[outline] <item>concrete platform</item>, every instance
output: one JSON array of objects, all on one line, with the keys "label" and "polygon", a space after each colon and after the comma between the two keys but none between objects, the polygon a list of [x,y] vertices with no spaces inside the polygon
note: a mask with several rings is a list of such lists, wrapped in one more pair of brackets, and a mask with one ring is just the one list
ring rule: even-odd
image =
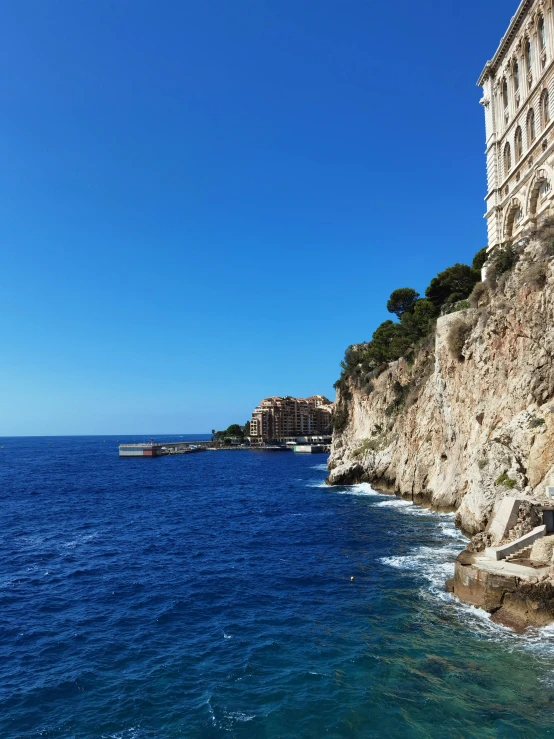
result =
[{"label": "concrete platform", "polygon": [[548,565],[541,567],[530,567],[503,560],[496,561],[483,556],[475,556],[473,566],[479,569],[490,573],[507,576],[513,576],[526,581],[539,578],[549,573],[550,568]]}]

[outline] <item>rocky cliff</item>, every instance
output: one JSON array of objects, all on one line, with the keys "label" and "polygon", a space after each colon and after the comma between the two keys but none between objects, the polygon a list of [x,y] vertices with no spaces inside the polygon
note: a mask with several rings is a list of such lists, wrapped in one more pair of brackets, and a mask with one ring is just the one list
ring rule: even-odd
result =
[{"label": "rocky cliff", "polygon": [[361,389],[353,379],[346,380],[337,392],[337,412],[342,415],[341,431],[335,432],[329,464],[329,484],[365,482],[441,509],[456,509],[457,524],[470,535],[485,529],[495,502],[507,494],[543,494],[545,485],[554,484],[554,268],[552,235],[548,233],[518,245],[518,261],[511,269],[479,285],[470,302],[474,306],[438,319],[434,335],[422,344],[409,361],[401,359],[377,370],[370,384]]}]

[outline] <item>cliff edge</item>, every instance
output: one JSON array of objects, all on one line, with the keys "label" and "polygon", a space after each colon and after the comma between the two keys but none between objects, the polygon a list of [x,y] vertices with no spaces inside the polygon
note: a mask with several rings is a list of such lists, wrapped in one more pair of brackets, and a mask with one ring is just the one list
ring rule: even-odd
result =
[{"label": "cliff edge", "polygon": [[506,495],[543,496],[546,485],[554,485],[554,250],[553,227],[514,246],[515,263],[501,274],[495,273],[484,283],[478,283],[470,299],[470,307],[438,318],[435,331],[417,345],[410,356],[373,369],[369,380],[348,376],[337,387],[337,421],[329,464],[329,484],[351,484],[364,481],[417,502],[455,511],[457,525],[470,536],[485,530],[495,504]]}]

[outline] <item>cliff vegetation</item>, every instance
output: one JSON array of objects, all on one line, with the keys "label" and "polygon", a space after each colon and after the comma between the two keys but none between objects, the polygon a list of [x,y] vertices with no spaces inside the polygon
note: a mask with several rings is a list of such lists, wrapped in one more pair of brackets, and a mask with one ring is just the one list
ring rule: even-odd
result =
[{"label": "cliff vegetation", "polygon": [[[370,341],[347,347],[338,383],[333,446],[329,464],[331,484],[366,481],[406,497],[441,508],[457,510],[457,524],[473,535],[485,529],[495,502],[508,493],[534,494],[554,479],[553,419],[554,369],[551,362],[554,349],[554,223],[550,220],[524,240],[498,248],[487,260],[486,249],[477,253],[471,266],[457,263],[432,279],[422,298],[412,287],[393,291],[386,307],[394,317],[377,327]],[[486,282],[481,282],[481,266],[486,265]]]}]

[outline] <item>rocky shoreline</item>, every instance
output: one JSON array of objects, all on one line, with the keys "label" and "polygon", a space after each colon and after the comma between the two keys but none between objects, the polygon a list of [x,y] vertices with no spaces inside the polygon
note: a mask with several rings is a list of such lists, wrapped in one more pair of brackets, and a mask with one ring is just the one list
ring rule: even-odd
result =
[{"label": "rocky shoreline", "polygon": [[[529,565],[530,572],[491,573],[481,560],[489,547],[502,546],[524,534],[530,526],[521,519],[500,538],[487,537],[497,505],[512,495],[533,508],[547,507],[546,487],[554,485],[554,314],[554,233],[546,232],[519,244],[516,263],[496,280],[480,284],[478,296],[461,311],[439,317],[433,337],[421,343],[411,355],[374,369],[369,380],[352,372],[337,387],[337,406],[342,422],[334,434],[329,466],[328,484],[348,485],[367,482],[377,489],[438,510],[456,512],[456,526],[473,539],[467,552],[458,558],[452,592],[465,601],[491,611],[494,619],[518,628],[554,622],[550,558],[545,570]],[[461,346],[452,351],[452,334],[464,337]]]},{"label": "rocky shoreline", "polygon": [[[543,507],[549,510],[554,508],[550,500],[519,499],[508,497],[503,502],[514,501],[517,506],[517,515],[507,522],[500,534],[494,530],[495,516],[493,515],[486,531],[471,537],[467,546],[456,558],[454,576],[446,581],[444,589],[466,604],[488,611],[492,621],[521,633],[528,628],[540,628],[554,623],[554,534],[541,536],[526,555],[517,556],[510,561],[494,560],[484,555],[487,544],[491,544],[500,536],[500,543],[506,545],[534,531],[534,525],[543,521]],[[442,513],[452,513],[456,509],[431,505],[423,496],[408,497],[400,495],[393,490],[374,487],[375,492],[410,501],[415,505]],[[344,485],[368,483],[367,479],[354,479],[354,482],[340,482]],[[325,483],[332,485],[338,483],[331,483],[329,476]]]},{"label": "rocky shoreline", "polygon": [[554,587],[551,573],[538,570],[536,576],[528,578],[517,572],[517,566],[503,570],[488,570],[483,567],[477,555],[465,550],[456,559],[455,576],[446,582],[446,589],[465,603],[485,610],[490,613],[493,621],[520,632],[529,627],[544,627],[554,622]]}]

